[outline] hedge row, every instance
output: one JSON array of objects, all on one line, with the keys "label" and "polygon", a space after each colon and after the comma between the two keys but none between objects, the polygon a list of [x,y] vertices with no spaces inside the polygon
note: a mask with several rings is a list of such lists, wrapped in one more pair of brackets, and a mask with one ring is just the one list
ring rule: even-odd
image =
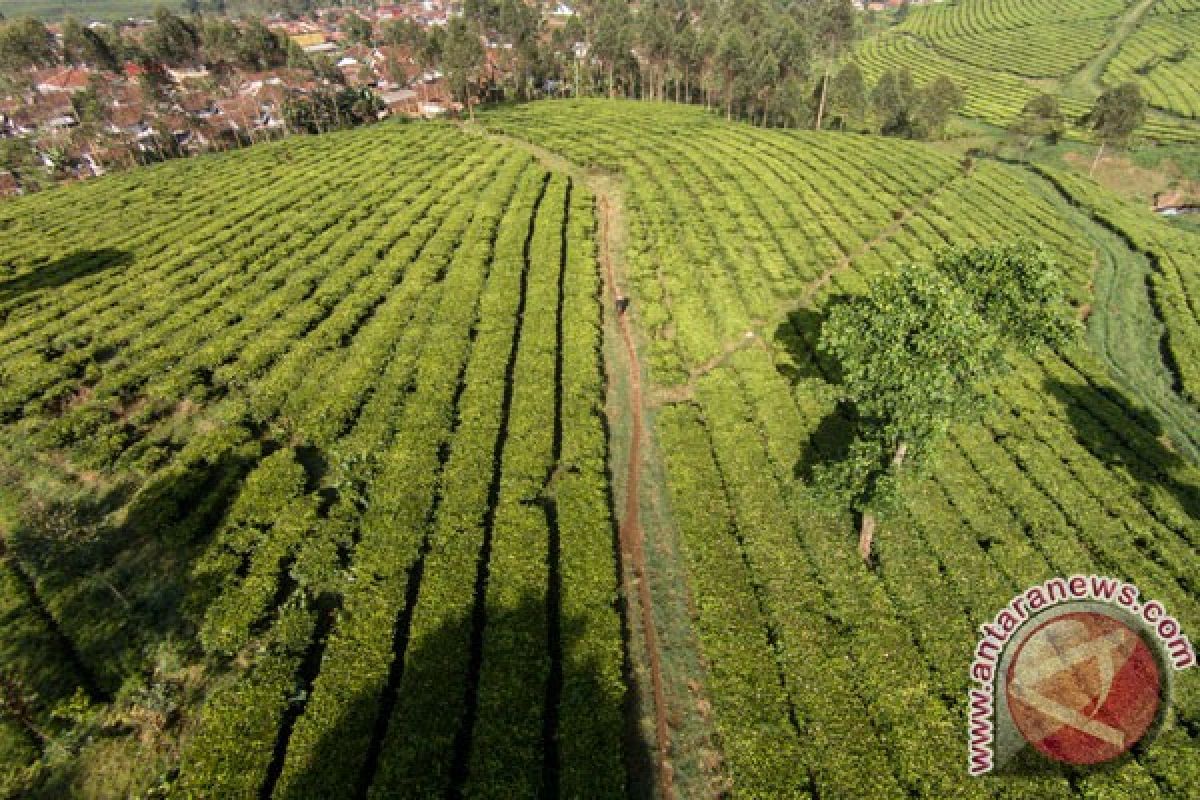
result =
[{"label": "hedge row", "polygon": [[379,470],[361,525],[361,533],[343,603],[309,701],[291,737],[278,790],[290,797],[336,797],[354,791],[373,733],[377,702],[387,686],[393,658],[393,633],[404,606],[411,568],[417,561],[434,506],[443,449],[448,445],[456,414],[455,401],[471,341],[479,300],[487,275],[493,241],[506,204],[520,175],[527,169],[527,161],[514,159],[483,192],[447,276],[437,316],[433,321],[414,379],[415,388],[405,407],[393,448],[381,456]]},{"label": "hedge row", "polygon": [[451,786],[456,740],[466,715],[477,572],[488,532],[497,449],[504,450],[509,414],[505,403],[510,355],[522,338],[518,313],[525,265],[522,247],[535,219],[545,175],[528,169],[508,206],[498,231],[493,259],[460,401],[459,422],[443,472],[436,526],[432,531],[416,605],[411,622],[404,669],[371,792],[374,797],[443,797]]}]

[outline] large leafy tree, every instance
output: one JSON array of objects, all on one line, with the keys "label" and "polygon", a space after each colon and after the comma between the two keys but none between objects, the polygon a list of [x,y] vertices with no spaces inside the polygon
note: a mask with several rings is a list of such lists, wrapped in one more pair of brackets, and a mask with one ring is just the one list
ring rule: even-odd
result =
[{"label": "large leafy tree", "polygon": [[918,94],[913,112],[914,131],[924,138],[941,138],[951,114],[962,108],[966,99],[960,87],[944,75],[940,75],[925,86]]},{"label": "large leafy tree", "polygon": [[883,72],[872,92],[871,103],[877,122],[882,133],[907,135],[913,124],[913,111],[918,94],[911,73],[905,68],[901,67]]},{"label": "large leafy tree", "polygon": [[1025,139],[1024,148],[1028,149],[1036,139],[1041,138],[1051,143],[1055,143],[1065,130],[1065,119],[1057,97],[1048,93],[1042,93],[1030,99],[1023,108],[1021,113],[1013,123],[1011,127],[1012,132]]},{"label": "large leafy tree", "polygon": [[474,119],[473,112],[475,96],[479,78],[485,59],[485,51],[479,37],[462,18],[455,18],[448,26],[442,59],[447,80],[453,96],[467,106],[470,119]]},{"label": "large leafy tree", "polygon": [[154,24],[144,35],[143,44],[149,56],[160,63],[175,65],[193,63],[198,56],[200,45],[200,35],[192,23],[160,6],[154,12]]},{"label": "large leafy tree", "polygon": [[831,80],[828,89],[826,108],[827,112],[826,118],[839,128],[854,128],[861,125],[866,112],[867,102],[867,91],[863,74],[857,64],[851,62],[842,67]]},{"label": "large leafy tree", "polygon": [[1087,126],[1095,132],[1101,144],[1091,168],[1091,173],[1095,171],[1106,146],[1122,146],[1126,144],[1136,129],[1144,122],[1147,104],[1138,85],[1132,82],[1127,82],[1101,93],[1092,110],[1085,119]]},{"label": "large leafy tree", "polygon": [[1014,348],[1027,353],[1066,342],[1074,329],[1058,264],[1038,245],[1018,243],[970,249],[950,249],[940,254],[932,265],[912,265],[872,282],[868,294],[836,302],[822,329],[818,349],[836,364],[842,387],[843,413],[852,426],[853,435],[844,458],[821,465],[814,473],[816,487],[861,514],[859,549],[864,559],[870,558],[877,514],[887,510],[894,501],[899,470],[921,462],[953,423],[969,416],[979,405],[981,386],[1006,370],[1005,349]]}]

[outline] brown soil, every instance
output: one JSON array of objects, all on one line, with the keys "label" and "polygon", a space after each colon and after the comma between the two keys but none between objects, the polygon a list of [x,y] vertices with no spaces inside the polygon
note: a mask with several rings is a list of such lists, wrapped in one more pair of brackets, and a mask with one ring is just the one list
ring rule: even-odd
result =
[{"label": "brown soil", "polygon": [[[655,714],[655,725],[660,789],[664,798],[674,798],[672,771],[669,761],[669,720],[663,678],[663,673],[654,620],[653,603],[647,578],[644,545],[645,538],[639,517],[641,462],[641,446],[643,433],[641,369],[630,321],[626,314],[619,314],[617,320],[626,353],[629,387],[629,411],[631,415],[631,436],[628,451],[628,465],[624,514],[619,524],[619,537],[624,558],[631,565],[636,586],[647,660],[651,677]],[[608,245],[612,231],[610,201],[604,194],[598,194],[600,214],[600,259],[608,281],[613,309],[620,294]]]}]

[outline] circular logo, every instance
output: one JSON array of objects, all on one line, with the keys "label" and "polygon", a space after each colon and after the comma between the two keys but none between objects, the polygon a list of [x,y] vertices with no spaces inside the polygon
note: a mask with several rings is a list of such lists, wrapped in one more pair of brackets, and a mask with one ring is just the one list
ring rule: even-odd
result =
[{"label": "circular logo", "polygon": [[1007,700],[1014,723],[1027,742],[1051,759],[1077,765],[1098,764],[1121,756],[1145,736],[1159,712],[1163,679],[1157,661],[1142,636],[1121,621],[1102,613],[1087,611],[1062,614],[1040,625],[1023,641],[1009,664],[1006,683]]}]

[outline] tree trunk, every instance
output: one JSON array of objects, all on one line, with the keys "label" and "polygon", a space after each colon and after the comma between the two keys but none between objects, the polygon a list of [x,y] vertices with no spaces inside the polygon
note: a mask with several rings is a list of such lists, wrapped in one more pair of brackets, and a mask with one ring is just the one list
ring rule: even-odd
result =
[{"label": "tree trunk", "polygon": [[863,511],[861,523],[858,548],[859,554],[864,563],[868,563],[871,557],[874,533],[876,526],[876,519],[873,513]]},{"label": "tree trunk", "polygon": [[[864,511],[861,518],[858,549],[860,556],[865,563],[869,563],[872,553],[874,535],[877,523],[877,519],[872,512]],[[897,447],[892,460],[893,469],[898,469],[903,463],[907,454],[908,446],[906,442],[900,442]]]},{"label": "tree trunk", "polygon": [[1105,148],[1105,144],[1103,141],[1091,166],[1089,173],[1089,178],[1093,175],[1097,167],[1101,160]]},{"label": "tree trunk", "polygon": [[826,102],[830,68],[830,62],[826,61],[819,104],[815,127],[816,130],[821,130]]}]

